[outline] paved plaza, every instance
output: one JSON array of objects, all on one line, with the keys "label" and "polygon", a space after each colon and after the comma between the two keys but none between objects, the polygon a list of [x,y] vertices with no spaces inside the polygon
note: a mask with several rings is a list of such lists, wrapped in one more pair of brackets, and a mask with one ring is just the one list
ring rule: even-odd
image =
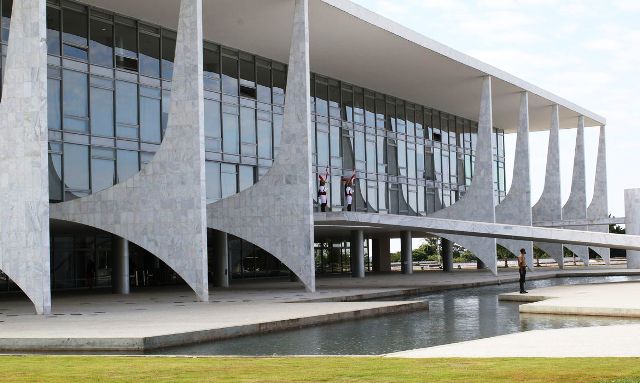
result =
[{"label": "paved plaza", "polygon": [[[51,316],[34,315],[33,306],[23,297],[16,295],[0,295],[0,348],[6,351],[43,350],[113,350],[136,351],[233,337],[396,313],[427,309],[428,303],[413,301],[393,301],[393,297],[400,297],[438,290],[499,284],[517,281],[517,272],[511,269],[501,271],[497,278],[487,271],[466,270],[447,273],[433,271],[417,272],[412,275],[402,275],[398,273],[368,275],[364,278],[351,278],[344,276],[319,278],[316,293],[306,292],[301,283],[284,280],[254,281],[235,282],[230,289],[213,289],[209,303],[198,302],[193,293],[185,286],[173,286],[139,289],[128,295],[118,295],[105,291],[62,292],[54,296]],[[531,273],[531,279],[561,276],[640,274],[640,270],[594,268],[559,271],[552,269]],[[373,298],[387,298],[384,300],[361,302]]]}]

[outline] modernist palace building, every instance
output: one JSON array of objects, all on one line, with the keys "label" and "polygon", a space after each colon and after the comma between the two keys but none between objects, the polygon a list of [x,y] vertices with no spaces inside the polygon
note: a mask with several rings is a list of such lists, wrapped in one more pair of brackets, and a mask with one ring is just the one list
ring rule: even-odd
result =
[{"label": "modernist palace building", "polygon": [[[40,314],[50,312],[51,290],[111,286],[117,293],[129,293],[129,287],[187,282],[200,300],[208,300],[210,284],[225,287],[234,279],[294,275],[312,292],[317,274],[346,273],[363,278],[366,272],[390,271],[389,238],[402,238],[402,273],[412,273],[411,238],[433,236],[444,237],[444,270],[451,270],[450,244],[456,243],[470,250],[491,272],[497,273],[496,244],[532,255],[534,243],[562,266],[564,245],[588,263],[589,246],[608,262],[610,247],[638,249],[629,238],[608,234],[604,118],[540,88],[432,40],[346,0],[1,0],[2,88],[0,114],[0,290],[23,290]],[[550,130],[544,193],[539,201],[531,201],[528,132]],[[578,129],[571,196],[563,207],[560,193],[559,129]],[[593,201],[586,201],[584,128],[596,126],[600,134],[595,185]],[[511,190],[505,187],[505,134],[518,134]],[[327,212],[320,212],[319,176],[326,177]],[[344,192],[354,176],[349,199]]]}]

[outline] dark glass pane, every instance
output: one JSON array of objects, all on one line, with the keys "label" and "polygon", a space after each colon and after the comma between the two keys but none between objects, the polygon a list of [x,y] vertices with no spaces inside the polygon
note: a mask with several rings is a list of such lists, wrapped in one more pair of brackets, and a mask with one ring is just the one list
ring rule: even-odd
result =
[{"label": "dark glass pane", "polygon": [[154,36],[144,33],[140,33],[139,37],[140,47],[140,58],[139,56],[140,73],[147,76],[156,77],[160,77],[160,41],[159,37]]},{"label": "dark glass pane", "polygon": [[252,166],[240,165],[239,168],[239,192],[249,188],[254,184],[254,169]]},{"label": "dark glass pane", "polygon": [[61,29],[60,20],[60,12],[58,9],[47,7],[47,40],[48,54],[59,56],[60,54],[60,44],[61,38],[60,33]]},{"label": "dark glass pane", "polygon": [[112,137],[114,133],[113,98],[113,91],[105,89],[91,87],[91,132],[96,135]]},{"label": "dark glass pane", "polygon": [[249,143],[256,144],[256,113],[254,109],[250,108],[242,107],[240,116],[241,122],[241,137],[243,143]]},{"label": "dark glass pane", "polygon": [[133,176],[139,172],[139,167],[138,152],[122,150],[117,150],[117,178],[119,183],[120,183]]},{"label": "dark glass pane", "polygon": [[90,54],[90,62],[93,64],[109,67],[113,67],[113,26],[109,23],[98,20],[92,19],[90,27],[91,29]]},{"label": "dark glass pane", "polygon": [[120,24],[116,24],[115,29],[116,67],[134,71],[138,70],[137,39],[136,28]]},{"label": "dark glass pane", "polygon": [[204,104],[204,111],[205,135],[206,137],[219,138],[221,137],[221,123],[220,102],[211,100],[205,99]]},{"label": "dark glass pane", "polygon": [[258,101],[267,103],[271,103],[271,72],[270,68],[264,66],[258,65],[257,70],[257,97]]},{"label": "dark glass pane", "polygon": [[223,74],[222,79],[222,91],[227,94],[237,96],[239,92],[238,86],[238,63],[237,59],[226,56],[222,56],[222,70]]},{"label": "dark glass pane", "polygon": [[64,180],[66,188],[76,190],[89,190],[89,150],[87,146],[64,143]]},{"label": "dark glass pane", "polygon": [[92,158],[92,194],[112,186],[114,184],[115,176],[115,162],[112,160],[100,159]]},{"label": "dark glass pane", "polygon": [[286,87],[286,75],[285,71],[274,68],[272,72],[273,80],[273,103],[279,105],[284,105],[284,98]]},{"label": "dark glass pane", "polygon": [[59,154],[51,154],[50,152],[49,157],[49,199],[52,201],[62,201],[63,197],[62,190],[62,156]]},{"label": "dark glass pane", "polygon": [[209,203],[217,201],[221,198],[220,167],[220,164],[215,162],[207,161],[205,169],[206,171],[206,182],[207,202]]},{"label": "dark glass pane", "polygon": [[223,113],[223,152],[231,154],[239,154],[239,135],[238,116],[233,114]]},{"label": "dark glass pane", "polygon": [[65,44],[63,48],[65,56],[73,57],[78,59],[85,60],[87,59],[87,45],[88,29],[87,14],[68,9],[64,9],[63,14],[63,41]]},{"label": "dark glass pane", "polygon": [[220,75],[221,71],[220,64],[220,53],[218,49],[212,49],[215,47],[209,47],[209,49],[205,48],[203,52],[204,87],[207,89],[218,91],[220,90]]},{"label": "dark glass pane", "polygon": [[160,134],[161,124],[160,118],[161,110],[160,99],[141,97],[140,102],[140,132],[141,140],[146,142],[159,143],[161,142],[161,132]]},{"label": "dark glass pane", "polygon": [[3,0],[2,3],[2,42],[8,42],[9,37],[10,23],[13,1],[11,0]]},{"label": "dark glass pane", "polygon": [[47,90],[48,96],[47,103],[48,101],[48,128],[54,130],[61,130],[61,110],[60,87],[60,81],[53,79],[48,79],[48,86]]},{"label": "dark glass pane", "polygon": [[163,31],[162,42],[162,78],[169,80],[171,80],[173,75],[173,64],[175,53],[176,43],[175,32]]},{"label": "dark glass pane", "polygon": [[116,81],[116,122],[125,124],[134,125],[138,125],[138,88],[137,84],[120,81]]},{"label": "dark glass pane", "polygon": [[87,76],[86,74],[69,70],[63,70],[63,100],[64,114],[82,117],[88,117],[88,89]]}]

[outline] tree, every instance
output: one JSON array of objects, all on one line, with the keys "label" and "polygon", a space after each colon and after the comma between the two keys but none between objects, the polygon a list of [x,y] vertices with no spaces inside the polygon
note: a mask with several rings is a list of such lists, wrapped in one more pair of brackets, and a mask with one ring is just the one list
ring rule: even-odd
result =
[{"label": "tree", "polygon": [[508,259],[516,257],[508,250],[502,246],[501,245],[497,245],[497,253],[498,259],[503,259],[504,261],[504,267],[507,268],[508,266]]}]

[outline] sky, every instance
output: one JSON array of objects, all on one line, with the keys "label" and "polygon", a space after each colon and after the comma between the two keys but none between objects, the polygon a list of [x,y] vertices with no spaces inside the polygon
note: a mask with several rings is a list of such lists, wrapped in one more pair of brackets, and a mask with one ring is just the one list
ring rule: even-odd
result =
[{"label": "sky", "polygon": [[[610,214],[619,217],[624,216],[624,189],[640,187],[640,138],[640,16],[640,0],[362,0],[352,0],[357,3],[428,37],[512,74],[607,118],[608,193]],[[544,185],[548,132],[538,132],[530,134],[532,204],[539,199]],[[560,130],[561,170],[563,203],[569,198],[575,142],[575,129]],[[598,127],[585,128],[587,187],[587,203],[591,202],[598,140]],[[506,135],[507,189],[510,185],[515,147],[515,134]],[[394,242],[391,249],[400,247]]]}]

